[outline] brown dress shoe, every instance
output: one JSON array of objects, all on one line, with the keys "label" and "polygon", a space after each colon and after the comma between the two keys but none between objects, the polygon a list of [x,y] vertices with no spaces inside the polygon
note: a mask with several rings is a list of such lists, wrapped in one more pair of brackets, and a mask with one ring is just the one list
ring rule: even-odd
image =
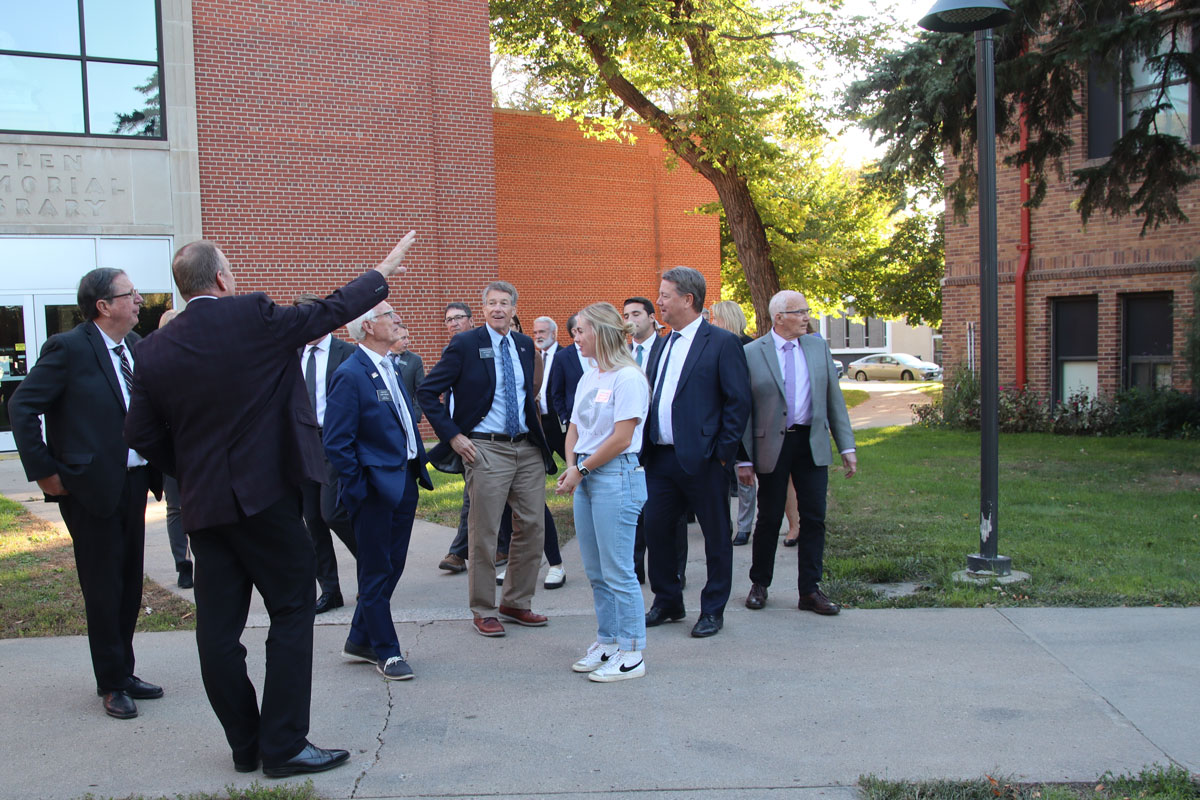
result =
[{"label": "brown dress shoe", "polygon": [[496,617],[480,617],[476,616],[473,621],[473,625],[476,631],[483,636],[492,637],[501,637],[505,635],[505,629]]},{"label": "brown dress shoe", "polygon": [[500,616],[507,621],[513,622],[523,626],[538,627],[547,625],[548,621],[548,617],[544,615],[538,614],[527,609],[519,609],[501,605],[498,609]]},{"label": "brown dress shoe", "polygon": [[831,601],[818,589],[811,593],[799,596],[798,609],[812,611],[818,614],[831,616],[836,615],[840,612],[840,607]]},{"label": "brown dress shoe", "polygon": [[461,573],[467,570],[466,561],[462,557],[454,554],[447,554],[438,565],[440,569],[453,573]]},{"label": "brown dress shoe", "polygon": [[752,587],[745,602],[747,608],[756,610],[764,607],[767,599],[768,593],[767,587],[756,583],[752,583]]}]

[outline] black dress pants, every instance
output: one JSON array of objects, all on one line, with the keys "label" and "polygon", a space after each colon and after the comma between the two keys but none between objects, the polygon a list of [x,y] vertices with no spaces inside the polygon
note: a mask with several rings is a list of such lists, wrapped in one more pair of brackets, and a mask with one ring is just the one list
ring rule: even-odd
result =
[{"label": "black dress pants", "polygon": [[340,592],[340,582],[337,563],[331,533],[336,534],[353,556],[357,557],[357,547],[352,525],[348,515],[336,502],[337,487],[336,475],[331,475],[332,482],[328,484],[306,482],[302,488],[303,502],[303,520],[312,540],[316,558],[316,576],[321,592]]},{"label": "black dress pants", "polygon": [[80,585],[84,600],[90,652],[98,690],[105,692],[126,688],[134,671],[133,637],[141,604],[144,572],[145,513],[149,468],[141,467],[127,472],[116,510],[109,517],[100,517],[91,513],[71,495],[63,496],[60,502],[60,512],[71,536]]},{"label": "black dress pants", "polygon": [[[266,765],[277,765],[297,754],[306,744],[311,700],[315,560],[313,548],[300,514],[301,500],[298,493],[287,496],[264,511],[231,524],[190,532],[192,547],[196,559],[195,596],[197,608],[197,641],[202,677],[208,699],[224,729],[235,760],[251,761],[259,750]],[[246,672],[246,650],[240,641],[248,615],[252,587],[260,592],[271,620],[266,645],[266,673],[260,711],[254,687]]]},{"label": "black dress pants", "polygon": [[799,532],[797,548],[798,566],[798,591],[803,595],[817,590],[822,574],[825,537],[826,498],[828,483],[828,467],[814,465],[807,426],[796,426],[786,433],[775,470],[770,473],[758,473],[758,517],[753,536],[750,580],[763,586],[771,586],[778,538],[785,510],[789,480],[795,485],[799,515]]}]

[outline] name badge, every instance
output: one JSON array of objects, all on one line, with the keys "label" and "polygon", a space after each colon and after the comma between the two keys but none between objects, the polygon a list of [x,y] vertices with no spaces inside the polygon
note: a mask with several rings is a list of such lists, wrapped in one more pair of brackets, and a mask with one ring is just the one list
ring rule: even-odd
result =
[{"label": "name badge", "polygon": [[479,357],[482,359],[490,359],[494,358],[494,350],[490,347],[485,348],[479,348]]},{"label": "name badge", "polygon": [[389,391],[385,389],[377,389],[377,397],[378,401],[391,403],[393,400],[391,395]]},{"label": "name badge", "polygon": [[612,390],[608,389],[597,391],[594,400],[595,404],[600,404],[607,403],[610,399],[612,394]]}]

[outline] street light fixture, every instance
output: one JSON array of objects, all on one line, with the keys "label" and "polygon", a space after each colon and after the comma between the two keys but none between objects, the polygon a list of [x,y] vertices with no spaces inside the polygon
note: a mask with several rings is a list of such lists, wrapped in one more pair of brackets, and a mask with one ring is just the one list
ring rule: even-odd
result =
[{"label": "street light fixture", "polygon": [[998,554],[998,293],[995,151],[996,126],[995,121],[994,52],[992,28],[1011,20],[1012,13],[1002,0],[939,0],[917,24],[928,30],[938,32],[975,32],[976,50],[979,249],[980,256],[981,442],[980,551],[967,557],[967,573],[1003,577],[1012,574],[1011,558]]}]

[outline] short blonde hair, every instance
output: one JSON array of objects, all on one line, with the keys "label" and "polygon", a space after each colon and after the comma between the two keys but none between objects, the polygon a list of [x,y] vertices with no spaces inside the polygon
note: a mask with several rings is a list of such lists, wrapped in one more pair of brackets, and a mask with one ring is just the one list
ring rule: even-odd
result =
[{"label": "short blonde hair", "polygon": [[741,308],[736,302],[727,300],[715,303],[711,308],[713,322],[722,328],[737,335],[743,335],[748,323]]}]

